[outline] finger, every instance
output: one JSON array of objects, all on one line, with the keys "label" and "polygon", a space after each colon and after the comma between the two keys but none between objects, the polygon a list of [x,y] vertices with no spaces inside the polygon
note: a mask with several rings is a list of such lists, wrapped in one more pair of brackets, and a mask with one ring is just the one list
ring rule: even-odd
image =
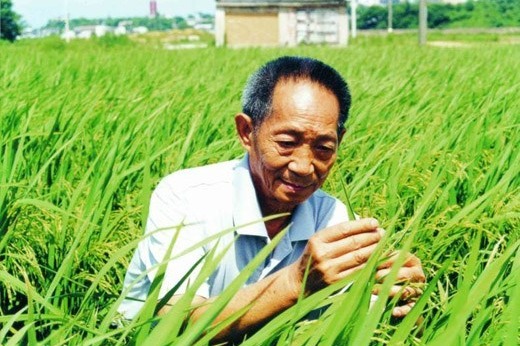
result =
[{"label": "finger", "polygon": [[378,265],[378,269],[390,268],[397,259],[398,255],[398,251],[393,251],[389,253],[388,253],[381,264]]},{"label": "finger", "polygon": [[[379,265],[378,268],[390,268],[397,260],[399,256],[402,256],[402,251],[393,251],[388,254],[387,257],[384,262]],[[403,263],[403,267],[420,267],[421,265],[421,261],[415,256],[411,254],[408,253],[403,256],[405,256],[405,260]]]},{"label": "finger", "polygon": [[402,318],[406,316],[412,309],[415,304],[415,302],[410,302],[404,305],[394,307],[392,311],[392,316],[398,318]]},{"label": "finger", "polygon": [[[414,299],[420,296],[423,292],[422,288],[418,287],[411,286],[393,285],[390,289],[388,296],[391,298],[397,297],[399,300],[404,301]],[[382,286],[380,285],[375,285],[372,291],[373,294],[378,295],[380,294]]]},{"label": "finger", "polygon": [[[403,267],[398,270],[397,275],[395,281],[398,282],[404,282],[423,283],[426,281],[425,276],[423,272],[421,267]],[[377,270],[376,275],[375,273],[376,280],[380,282],[384,280],[390,273],[392,269],[381,269]]]},{"label": "finger", "polygon": [[354,251],[349,252],[343,255],[333,259],[329,261],[333,267],[337,272],[341,272],[349,269],[354,268],[366,263],[377,247],[377,243],[375,244],[369,245]]},{"label": "finger", "polygon": [[346,238],[353,235],[368,232],[372,232],[376,231],[379,226],[378,220],[371,218],[357,220],[344,222],[334,226],[325,229],[317,233],[323,242],[333,242],[340,239]]},{"label": "finger", "polygon": [[[376,244],[380,241],[383,235],[382,231],[374,231],[358,234],[347,237],[328,244],[327,254],[329,258],[335,258],[344,256],[344,255],[366,247],[371,247],[371,245]],[[358,262],[359,264],[363,262]]]},{"label": "finger", "polygon": [[362,269],[366,266],[366,262],[362,264],[355,267],[352,267],[348,269],[337,273],[334,277],[334,282],[341,280],[354,273]]},{"label": "finger", "polygon": [[[314,274],[319,274],[317,275],[309,275],[309,280],[317,280],[318,282],[322,282],[328,285],[332,284],[365,267],[366,265],[366,260],[359,264],[346,265],[342,263],[340,259],[336,259],[332,260],[328,260],[318,264],[309,270]],[[368,255],[362,255],[363,257],[365,256],[369,257],[369,253]],[[355,263],[353,259],[351,263]],[[365,249],[361,251],[365,251]]]}]

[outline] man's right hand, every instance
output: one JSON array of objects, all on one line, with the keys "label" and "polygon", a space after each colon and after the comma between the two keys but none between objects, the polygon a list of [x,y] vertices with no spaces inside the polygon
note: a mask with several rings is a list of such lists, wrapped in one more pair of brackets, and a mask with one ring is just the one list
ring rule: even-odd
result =
[{"label": "man's right hand", "polygon": [[[225,308],[214,321],[215,324],[222,322],[242,310],[240,318],[225,328],[214,338],[213,342],[236,341],[242,340],[245,334],[252,333],[266,323],[274,316],[294,305],[298,299],[307,266],[310,260],[310,269],[306,284],[307,293],[312,293],[343,278],[349,274],[363,267],[368,259],[374,251],[383,234],[376,219],[362,219],[351,222],[347,222],[321,230],[312,236],[299,260],[291,265],[239,290]],[[195,307],[191,315],[192,321],[198,321],[217,298],[216,296],[206,300],[200,299],[194,303],[203,302],[203,304]]]},{"label": "man's right hand", "polygon": [[342,223],[319,231],[310,238],[302,255],[292,266],[293,279],[296,291],[300,290],[307,266],[310,267],[305,285],[306,293],[310,294],[338,281],[363,267],[374,251],[384,232],[379,226],[378,221],[372,218],[366,218]]}]

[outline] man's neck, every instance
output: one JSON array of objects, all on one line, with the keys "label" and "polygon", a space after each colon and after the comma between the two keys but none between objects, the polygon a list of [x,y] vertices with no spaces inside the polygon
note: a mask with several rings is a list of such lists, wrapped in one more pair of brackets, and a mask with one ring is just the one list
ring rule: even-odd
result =
[{"label": "man's neck", "polygon": [[282,216],[265,222],[266,229],[268,234],[269,238],[272,239],[288,225],[290,221],[291,217],[291,215],[285,215],[287,216]]},{"label": "man's neck", "polygon": [[267,217],[276,215],[289,213],[289,215],[280,216],[274,219],[265,222],[265,224],[269,238],[272,239],[288,225],[291,219],[291,213],[295,210],[296,206],[292,205],[285,204],[285,205],[278,202],[270,199],[262,195],[261,189],[257,187],[260,184],[256,184],[253,176],[253,184],[254,184],[261,212],[263,217]]},{"label": "man's neck", "polygon": [[295,208],[285,208],[281,209],[278,204],[278,208],[269,205],[269,203],[260,203],[260,207],[263,217],[273,216],[279,214],[285,214],[289,213],[289,215],[285,215],[274,218],[265,222],[266,229],[270,239],[272,239],[288,225],[291,219],[291,215]]}]

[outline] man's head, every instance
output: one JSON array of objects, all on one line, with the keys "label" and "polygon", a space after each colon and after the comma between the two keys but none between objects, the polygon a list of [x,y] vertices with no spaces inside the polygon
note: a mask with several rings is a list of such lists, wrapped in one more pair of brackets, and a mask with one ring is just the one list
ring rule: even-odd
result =
[{"label": "man's head", "polygon": [[258,199],[264,215],[290,211],[310,197],[324,182],[336,159],[338,147],[344,132],[344,122],[347,116],[350,98],[346,84],[335,70],[319,61],[306,58],[283,57],[265,65],[251,77],[244,95],[244,112],[237,114],[235,118],[238,135],[243,147],[249,152],[249,164]]},{"label": "man's head", "polygon": [[338,133],[342,132],[346,121],[351,104],[351,98],[347,84],[339,73],[333,68],[318,60],[305,57],[284,56],[268,62],[250,76],[243,93],[242,100],[242,112],[251,117],[256,129],[272,111],[272,103],[273,93],[276,86],[280,81],[293,80],[308,80],[321,85],[327,89],[335,95],[339,104],[338,127]]}]

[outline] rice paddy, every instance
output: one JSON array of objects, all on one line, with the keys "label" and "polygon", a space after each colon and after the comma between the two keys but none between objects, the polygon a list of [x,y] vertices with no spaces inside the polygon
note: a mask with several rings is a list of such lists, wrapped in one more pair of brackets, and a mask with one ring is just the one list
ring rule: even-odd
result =
[{"label": "rice paddy", "polygon": [[[389,285],[383,286],[380,299],[369,309],[370,290],[376,259],[350,279],[355,282],[347,292],[328,299],[337,286],[307,297],[244,341],[243,345],[514,345],[520,343],[520,241],[520,75],[518,71],[520,52],[518,45],[476,44],[460,47],[418,47],[410,36],[386,38],[360,38],[347,48],[313,47],[231,50],[214,48],[168,51],[134,43],[105,40],[65,43],[54,39],[0,46],[0,320],[0,344],[108,345],[204,345],[224,326],[210,324],[238,288],[242,277],[220,297],[206,319],[184,326],[182,322],[189,312],[187,299],[180,302],[174,313],[158,320],[153,314],[157,300],[147,301],[147,309],[133,321],[114,328],[126,266],[142,234],[151,192],[161,177],[178,169],[238,158],[243,152],[235,135],[233,117],[240,109],[241,91],[249,74],[266,61],[281,55],[304,55],[319,58],[337,69],[349,83],[353,97],[353,106],[337,163],[323,189],[345,201],[344,182],[355,213],[378,218],[387,231],[386,246],[408,249],[420,257],[429,282],[413,311],[401,322],[390,316],[393,301],[387,299]],[[202,274],[209,275],[220,252],[209,253]],[[325,305],[329,306],[317,320],[305,320],[306,313]]]}]

